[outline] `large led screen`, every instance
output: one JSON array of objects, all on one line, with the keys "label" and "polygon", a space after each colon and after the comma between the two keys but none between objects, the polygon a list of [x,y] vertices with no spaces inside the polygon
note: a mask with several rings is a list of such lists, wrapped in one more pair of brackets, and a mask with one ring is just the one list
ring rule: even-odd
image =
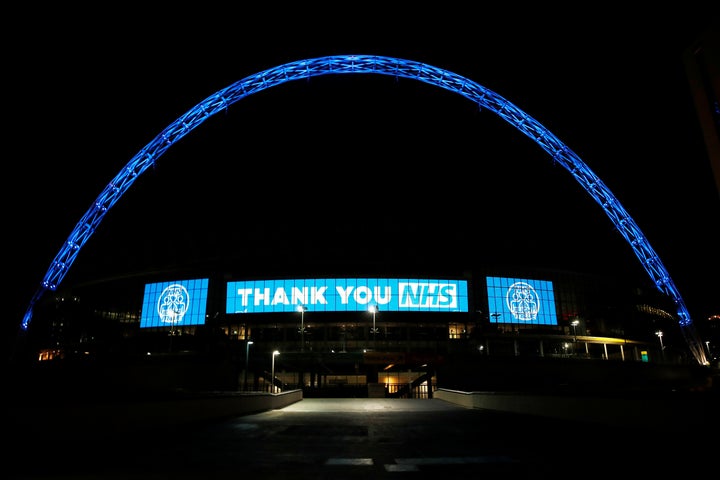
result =
[{"label": "large led screen", "polygon": [[297,312],[299,308],[309,311],[366,311],[375,306],[380,311],[395,311],[468,312],[467,280],[409,279],[359,278],[350,278],[328,279],[319,279],[265,280],[233,282],[228,282],[226,312],[230,314],[237,313]]},{"label": "large led screen", "polygon": [[491,323],[504,323],[550,325],[557,325],[557,318],[553,286],[552,282],[548,281],[500,277],[486,277],[489,312],[489,319]]},{"label": "large led screen", "polygon": [[208,294],[208,279],[189,280],[155,283],[145,285],[140,324],[140,328],[155,327],[169,327],[185,325],[200,325],[205,323],[206,310]]}]

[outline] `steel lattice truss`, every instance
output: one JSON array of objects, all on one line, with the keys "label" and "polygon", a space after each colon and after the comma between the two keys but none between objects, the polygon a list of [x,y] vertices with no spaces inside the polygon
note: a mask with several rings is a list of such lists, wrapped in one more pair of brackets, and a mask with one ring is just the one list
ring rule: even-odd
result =
[{"label": "steel lattice truss", "polygon": [[609,189],[578,156],[538,122],[501,96],[471,80],[446,70],[418,62],[389,57],[361,55],[341,55],[302,60],[281,65],[249,76],[208,97],[167,127],[129,161],[105,188],[74,228],[67,240],[52,262],[39,288],[31,300],[21,326],[25,331],[31,322],[33,307],[47,290],[54,291],[62,281],[82,248],[95,231],[106,214],[141,174],[150,167],[174,144],[213,115],[226,109],[243,98],[271,87],[295,80],[330,74],[377,74],[418,80],[458,94],[501,117],[534,141],[551,156],[554,161],[562,165],[602,208],[631,247],[657,288],[674,300],[677,309],[678,321],[691,352],[702,365],[707,363],[702,345],[683,300],[665,267],[634,221]]}]

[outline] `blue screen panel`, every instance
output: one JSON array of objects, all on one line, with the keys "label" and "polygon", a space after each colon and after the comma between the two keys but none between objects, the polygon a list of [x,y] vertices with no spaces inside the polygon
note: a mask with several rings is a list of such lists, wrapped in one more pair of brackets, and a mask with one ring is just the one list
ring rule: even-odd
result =
[{"label": "blue screen panel", "polygon": [[208,279],[187,280],[155,283],[145,285],[140,324],[140,328],[155,327],[168,327],[190,325],[201,325],[205,323],[208,294]]},{"label": "blue screen panel", "polygon": [[503,323],[549,325],[557,325],[557,318],[553,286],[552,282],[548,281],[500,277],[486,277],[490,323]]},{"label": "blue screen panel", "polygon": [[297,311],[298,306],[303,306],[308,311],[367,311],[370,306],[375,306],[381,311],[413,311],[468,312],[468,296],[467,281],[460,280],[409,279],[359,278],[337,279],[260,280],[256,281],[228,282],[227,287],[226,313],[261,313]]}]

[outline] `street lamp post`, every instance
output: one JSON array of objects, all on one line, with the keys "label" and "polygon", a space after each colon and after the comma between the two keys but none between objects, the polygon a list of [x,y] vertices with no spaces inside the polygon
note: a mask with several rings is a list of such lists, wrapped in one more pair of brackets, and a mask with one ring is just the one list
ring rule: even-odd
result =
[{"label": "street lamp post", "polygon": [[301,314],[301,325],[300,329],[301,337],[301,352],[304,352],[304,314],[307,309],[304,305],[299,305],[298,304],[297,309]]},{"label": "street lamp post", "polygon": [[662,340],[663,334],[664,333],[660,330],[659,330],[654,333],[658,336],[661,348],[661,350],[664,350],[663,339]]},{"label": "street lamp post", "polygon": [[244,377],[244,390],[247,391],[248,372],[249,364],[249,347],[255,342],[251,341],[247,341],[246,344],[246,358]]},{"label": "street lamp post", "polygon": [[664,361],[664,346],[662,336],[663,338],[663,332],[660,330],[659,330],[654,333],[658,336],[661,348],[661,355]]},{"label": "street lamp post", "polygon": [[281,353],[277,350],[276,350],[272,352],[271,373],[271,393],[274,393],[275,367],[275,356],[279,355]]},{"label": "street lamp post", "polygon": [[576,327],[578,326],[579,322],[580,321],[576,319],[571,322],[571,326],[573,327],[574,335],[574,341],[577,341]]},{"label": "street lamp post", "polygon": [[376,341],[376,335],[377,331],[376,324],[376,314],[378,311],[378,307],[375,305],[370,305],[368,309],[372,314],[373,321],[373,325],[371,331],[373,335],[373,343],[377,342]]},{"label": "street lamp post", "polygon": [[576,356],[577,354],[577,337],[576,328],[580,322],[578,321],[580,320],[576,319],[571,322],[571,325],[573,328],[574,335],[573,352]]}]

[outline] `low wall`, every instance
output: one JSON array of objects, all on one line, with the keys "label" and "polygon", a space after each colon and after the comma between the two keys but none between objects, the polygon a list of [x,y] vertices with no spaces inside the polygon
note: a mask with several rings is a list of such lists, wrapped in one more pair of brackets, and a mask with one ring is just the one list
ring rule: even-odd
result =
[{"label": "low wall", "polygon": [[581,421],[616,427],[623,426],[641,427],[657,431],[691,432],[697,428],[707,429],[709,425],[718,425],[718,395],[714,393],[682,392],[655,393],[648,395],[595,396],[538,394],[518,392],[467,392],[440,388],[434,392],[433,398],[470,408],[475,408]]},{"label": "low wall", "polygon": [[93,402],[59,403],[49,402],[41,406],[37,404],[27,406],[17,405],[7,412],[8,418],[4,422],[10,429],[27,436],[54,431],[62,432],[85,433],[96,435],[141,431],[159,427],[175,427],[198,421],[223,418],[281,408],[302,400],[302,390],[297,389],[276,394],[257,392],[207,392],[147,400]]}]

